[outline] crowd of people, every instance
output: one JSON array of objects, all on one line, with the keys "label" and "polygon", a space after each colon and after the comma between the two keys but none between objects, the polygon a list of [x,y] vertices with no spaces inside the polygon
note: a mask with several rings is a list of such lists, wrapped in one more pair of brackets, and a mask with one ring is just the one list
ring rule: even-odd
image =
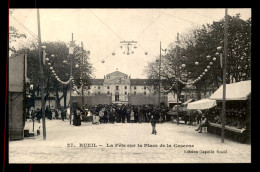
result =
[{"label": "crowd of people", "polygon": [[[62,119],[63,122],[65,118],[66,120],[68,115],[66,108],[62,107],[55,109],[54,108],[47,105],[45,109],[45,117],[50,120],[55,119]],[[39,108],[29,107],[31,108],[26,109],[26,117],[25,119],[26,121],[32,119],[30,120],[35,120],[39,122],[39,124],[42,118],[42,107],[41,109]]]},{"label": "crowd of people", "polygon": [[[88,112],[89,111],[88,115],[94,117],[98,116],[99,118],[99,122],[102,123],[147,123],[151,121],[151,116],[157,113],[158,121],[160,123],[166,122],[171,120],[171,116],[166,113],[169,111],[169,108],[161,107],[160,109],[158,106],[140,105],[121,105],[113,104],[111,105],[103,105],[91,106],[87,107]],[[84,113],[84,108],[78,108],[82,113],[83,115],[87,115],[87,113]]]},{"label": "crowd of people", "polygon": [[[81,121],[90,121],[94,124],[121,123],[148,123],[155,119],[157,123],[160,123],[172,121],[172,116],[168,113],[170,109],[167,107],[162,106],[144,105],[133,105],[125,104],[121,105],[115,104],[109,105],[102,105],[76,106],[72,111],[72,115],[73,125],[77,126],[81,125]],[[221,124],[221,117],[222,112],[220,107],[215,107],[208,110],[194,110],[188,111],[186,115],[182,117],[185,123],[190,125],[197,124],[201,124],[205,118],[208,122],[214,123]],[[240,129],[245,128],[248,123],[248,119],[246,109],[245,107],[239,108],[227,108],[226,112],[225,125],[233,127]],[[69,112],[66,108],[62,107],[55,109],[48,105],[45,109],[45,114],[46,118],[50,120],[55,119],[60,119],[63,121],[69,117]],[[32,106],[30,109],[26,109],[26,120],[30,119],[38,121],[40,123],[42,116],[42,109],[36,108],[35,110]],[[197,129],[201,132],[201,127]]]}]

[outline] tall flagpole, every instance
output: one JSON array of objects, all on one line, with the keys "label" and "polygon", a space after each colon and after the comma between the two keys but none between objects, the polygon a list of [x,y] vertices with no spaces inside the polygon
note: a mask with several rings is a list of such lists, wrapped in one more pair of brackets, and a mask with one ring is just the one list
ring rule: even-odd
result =
[{"label": "tall flagpole", "polygon": [[226,105],[226,67],[227,51],[227,47],[228,41],[227,43],[228,35],[228,18],[227,11],[228,11],[226,7],[225,12],[225,19],[224,36],[224,51],[223,68],[223,91],[222,108],[222,125],[221,138],[221,142],[224,143],[225,131],[225,121]]},{"label": "tall flagpole", "polygon": [[39,9],[37,9],[38,28],[38,50],[39,60],[41,76],[41,99],[42,115],[42,119],[43,135],[43,139],[46,140],[46,132],[45,115],[45,109],[44,92],[44,88],[43,71],[42,63],[41,52],[41,37],[40,22],[40,18]]}]

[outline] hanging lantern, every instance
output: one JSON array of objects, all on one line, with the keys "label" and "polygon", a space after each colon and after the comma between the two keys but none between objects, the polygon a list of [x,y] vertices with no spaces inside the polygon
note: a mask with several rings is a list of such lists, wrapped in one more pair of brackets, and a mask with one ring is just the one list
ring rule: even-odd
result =
[{"label": "hanging lantern", "polygon": [[210,69],[210,66],[207,66],[208,69]]},{"label": "hanging lantern", "polygon": [[77,64],[74,66],[77,68],[80,66]]},{"label": "hanging lantern", "polygon": [[215,55],[218,56],[219,54],[217,51]]},{"label": "hanging lantern", "polygon": [[53,70],[53,67],[50,67],[50,70]]},{"label": "hanging lantern", "polygon": [[51,56],[51,57],[55,57],[53,53]]},{"label": "hanging lantern", "polygon": [[67,63],[66,59],[65,61],[64,59],[63,63]]},{"label": "hanging lantern", "polygon": [[218,49],[217,50],[219,51],[223,48],[220,46],[216,48]]},{"label": "hanging lantern", "polygon": [[199,63],[200,62],[195,62],[195,65],[198,65]]},{"label": "hanging lantern", "polygon": [[46,48],[46,46],[41,46],[41,47],[44,51]]},{"label": "hanging lantern", "polygon": [[51,65],[51,63],[48,63],[48,65]]},{"label": "hanging lantern", "polygon": [[202,75],[205,75],[205,72],[203,72]]},{"label": "hanging lantern", "polygon": [[201,78],[202,77],[198,77],[199,81]]},{"label": "hanging lantern", "polygon": [[180,65],[184,68],[186,65],[184,64]]},{"label": "hanging lantern", "polygon": [[55,73],[54,69],[53,71],[52,69],[52,73]]},{"label": "hanging lantern", "polygon": [[216,57],[215,58],[214,56],[213,61],[216,61]]},{"label": "hanging lantern", "polygon": [[203,77],[203,75],[200,75],[200,77]]},{"label": "hanging lantern", "polygon": [[49,58],[44,59],[47,61],[49,61]]},{"label": "hanging lantern", "polygon": [[212,62],[208,63],[211,65],[214,63]]},{"label": "hanging lantern", "polygon": [[211,56],[209,55],[208,55],[205,57],[209,60]]},{"label": "hanging lantern", "polygon": [[207,72],[209,70],[205,69],[204,71]]},{"label": "hanging lantern", "polygon": [[148,55],[148,52],[145,52],[145,55]]}]

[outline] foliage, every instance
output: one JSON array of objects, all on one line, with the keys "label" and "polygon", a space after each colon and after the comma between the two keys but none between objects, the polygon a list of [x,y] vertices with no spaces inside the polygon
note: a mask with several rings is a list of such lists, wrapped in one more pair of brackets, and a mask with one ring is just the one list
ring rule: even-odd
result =
[{"label": "foliage", "polygon": [[[186,76],[183,77],[192,81],[198,78],[204,72],[205,68],[209,71],[199,80],[192,85],[196,87],[198,94],[202,88],[219,87],[222,83],[222,69],[220,65],[220,56],[216,55],[217,47],[221,46],[222,50],[218,52],[223,54],[224,46],[224,27],[225,21],[223,18],[222,20],[205,25],[199,28],[193,28],[181,36],[179,60],[176,60],[176,44],[172,43],[169,45],[167,54],[161,57],[161,70],[160,74],[161,78],[161,83],[164,89],[164,90],[176,92],[176,73],[179,68],[180,72],[178,76]],[[235,16],[228,16],[228,39],[227,62],[227,83],[237,82],[250,79],[251,39],[251,18],[245,21],[241,19],[239,13]],[[157,58],[156,62],[151,62],[146,66],[145,71],[150,81],[154,86],[158,86],[159,76],[159,61]],[[179,84],[181,90],[185,85]],[[185,63],[185,68],[180,66]],[[212,61],[215,56],[216,61]],[[195,62],[200,63],[195,66]],[[210,58],[206,57],[210,54]],[[211,61],[213,64],[209,65]]]},{"label": "foliage", "polygon": [[[66,98],[67,92],[70,87],[70,84],[64,85],[58,82],[49,68],[52,66],[60,80],[65,82],[69,80],[70,76],[71,62],[73,63],[72,67],[73,75],[72,75],[75,81],[75,86],[80,87],[82,81],[84,87],[90,85],[91,65],[89,62],[89,58],[86,54],[86,51],[83,51],[83,59],[84,63],[82,63],[82,57],[80,53],[82,49],[78,46],[76,46],[74,51],[76,56],[69,55],[69,47],[63,42],[45,42],[41,44],[46,46],[46,58],[49,58],[49,61],[45,61],[45,65],[43,65],[44,76],[41,79],[40,67],[39,62],[38,47],[34,44],[31,45],[31,49],[27,49],[27,54],[28,60],[27,62],[28,66],[27,77],[30,78],[31,83],[35,86],[36,90],[39,91],[39,85],[43,82],[46,92],[46,96],[48,96],[50,92],[56,92],[57,99],[59,100],[64,97],[64,102],[66,105]],[[63,90],[63,94],[60,98],[58,94],[57,94],[59,90]],[[79,68],[74,67],[77,63],[81,67]],[[54,57],[50,56],[54,54]],[[48,65],[49,62],[52,65]],[[82,72],[82,77],[81,74],[81,70]]]}]

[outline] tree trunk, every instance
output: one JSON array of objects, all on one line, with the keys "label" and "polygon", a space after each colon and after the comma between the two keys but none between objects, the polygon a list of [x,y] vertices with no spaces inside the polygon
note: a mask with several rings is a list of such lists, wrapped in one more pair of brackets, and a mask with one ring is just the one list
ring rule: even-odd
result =
[{"label": "tree trunk", "polygon": [[60,100],[58,92],[58,86],[56,80],[55,82],[55,107],[56,109],[60,107]]},{"label": "tree trunk", "polygon": [[200,86],[196,86],[197,99],[200,100],[201,98],[201,87]]},{"label": "tree trunk", "polygon": [[66,107],[66,103],[67,93],[68,86],[66,85],[67,86],[63,86],[63,91],[64,105],[64,109]]}]

